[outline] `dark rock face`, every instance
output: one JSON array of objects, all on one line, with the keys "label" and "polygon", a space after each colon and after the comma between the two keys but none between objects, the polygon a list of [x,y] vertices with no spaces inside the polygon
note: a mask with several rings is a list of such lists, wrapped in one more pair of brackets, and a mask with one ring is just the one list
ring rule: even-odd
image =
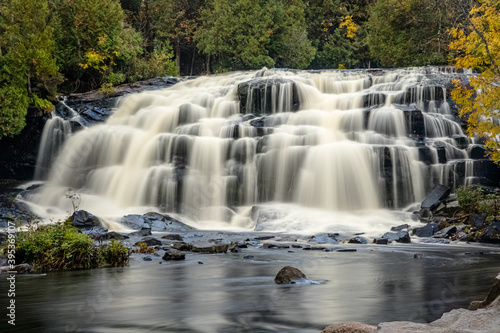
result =
[{"label": "dark rock face", "polygon": [[282,79],[273,79],[259,78],[238,84],[238,91],[240,103],[240,112],[245,114],[252,113],[256,114],[269,113],[273,113],[273,109],[274,109],[280,106],[273,104],[273,90],[278,93],[276,101],[283,97],[281,95],[286,89],[286,85],[291,88],[291,96],[284,96],[288,101],[290,105],[290,109],[282,111],[297,111],[300,104],[297,91],[295,84],[292,80]]},{"label": "dark rock face", "polygon": [[33,178],[38,155],[38,151],[45,122],[51,117],[47,114],[40,114],[30,109],[26,118],[26,126],[19,135],[12,138],[4,138],[0,140],[0,179],[32,180]]},{"label": "dark rock face", "polygon": [[483,227],[486,220],[487,214],[485,213],[481,214],[471,214],[470,217],[469,223],[477,228],[481,228]]},{"label": "dark rock face", "polygon": [[184,260],[185,258],[185,254],[177,250],[173,249],[171,250],[166,251],[163,257],[163,260]]},{"label": "dark rock face", "polygon": [[419,237],[430,237],[434,235],[439,229],[438,223],[430,223],[426,225],[426,226],[418,228],[413,229],[412,233],[416,236]]},{"label": "dark rock face", "polygon": [[178,234],[172,234],[168,235],[165,235],[160,238],[164,239],[178,241],[183,241],[183,238]]},{"label": "dark rock face", "polygon": [[388,232],[383,235],[382,238],[388,239],[390,242],[395,241],[401,243],[410,243],[411,241],[411,239],[409,233],[405,231],[401,231],[399,232]]},{"label": "dark rock face", "polygon": [[102,226],[102,224],[99,218],[88,212],[84,210],[78,210],[80,211],[75,211],[69,219],[76,228],[83,229],[90,228],[98,226]]},{"label": "dark rock face", "polygon": [[304,279],[306,279],[306,277],[304,273],[303,273],[298,269],[294,267],[290,266],[286,266],[280,270],[274,279],[275,283],[280,284],[292,284],[299,280]]}]

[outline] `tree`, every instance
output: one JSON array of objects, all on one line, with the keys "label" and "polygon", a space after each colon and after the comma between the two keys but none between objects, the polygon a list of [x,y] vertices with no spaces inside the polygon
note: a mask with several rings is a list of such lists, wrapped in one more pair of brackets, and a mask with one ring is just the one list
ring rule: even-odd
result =
[{"label": "tree", "polygon": [[369,29],[368,42],[372,56],[384,66],[419,66],[433,64],[447,64],[447,56],[446,58],[448,39],[447,29],[451,26],[446,1],[430,0],[379,0],[372,6],[369,21]]},{"label": "tree", "polygon": [[[124,28],[124,14],[118,0],[56,0],[54,4],[56,15],[56,23],[57,59],[63,73],[71,84],[70,89],[78,89],[83,90],[96,88],[105,82],[109,75],[113,72],[113,68],[122,55],[126,58],[139,55],[142,51],[139,44],[140,38],[132,28]],[[121,83],[125,78],[115,79],[116,83]]]},{"label": "tree", "polygon": [[268,53],[267,47],[270,42],[270,37],[272,33],[272,16],[266,1],[234,0],[211,0],[206,2],[206,7],[201,11],[200,26],[195,35],[195,40],[201,52],[209,57],[212,56],[216,58],[216,71],[221,71],[233,69],[253,69],[265,66],[272,67],[275,63]]},{"label": "tree", "polygon": [[484,0],[477,4],[473,5],[463,24],[455,28],[451,32],[453,40],[449,47],[456,53],[455,61],[457,68],[475,68],[479,70],[480,74],[471,78],[468,85],[456,81],[457,87],[452,92],[452,98],[461,106],[460,115],[468,118],[468,132],[469,136],[479,135],[485,137],[485,146],[490,149],[490,156],[495,162],[500,164],[500,71],[499,67],[500,61],[500,0]]},{"label": "tree", "polygon": [[278,0],[274,1],[269,1],[269,8],[273,16],[273,24],[271,28],[272,31],[269,48],[268,46],[270,56],[275,60],[277,67],[301,69],[308,67],[315,55],[316,51],[307,35],[305,16],[305,12],[306,6],[304,2],[299,0]]},{"label": "tree", "polygon": [[39,109],[46,112],[50,111],[53,107],[50,99],[55,100],[56,86],[61,80],[54,56],[53,28],[48,24],[49,12],[46,0],[10,0],[0,5],[0,99],[1,103],[0,118],[0,138],[7,136],[13,136],[19,133],[25,126],[25,117],[30,104]]},{"label": "tree", "polygon": [[369,67],[370,61],[366,38],[366,24],[368,16],[369,1],[363,0],[351,0],[347,1],[335,0],[311,0],[306,2],[307,6],[306,15],[306,20],[308,28],[308,33],[313,45],[317,48],[317,55],[310,67],[317,68],[336,68],[340,66],[351,68],[356,67]]}]

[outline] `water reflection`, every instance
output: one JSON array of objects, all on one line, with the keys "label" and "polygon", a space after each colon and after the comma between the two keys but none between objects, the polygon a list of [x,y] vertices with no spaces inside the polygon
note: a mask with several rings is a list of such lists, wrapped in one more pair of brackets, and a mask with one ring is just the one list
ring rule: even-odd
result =
[{"label": "water reflection", "polygon": [[[466,307],[469,301],[485,296],[499,269],[500,248],[483,248],[484,254],[474,256],[463,254],[471,248],[424,246],[397,246],[379,247],[366,245],[357,247],[358,252],[320,252],[295,249],[293,253],[283,250],[247,249],[246,253],[219,255],[188,255],[186,262],[158,264],[160,260],[144,263],[140,257],[133,258],[130,267],[54,273],[38,277],[18,276],[16,288],[17,321],[15,329],[6,326],[6,321],[2,320],[0,327],[11,332],[242,332],[318,332],[328,324],[347,321],[359,321],[371,324],[396,320],[431,321],[453,308]],[[272,281],[278,270],[285,265],[293,265],[304,271],[310,280],[326,280],[324,284],[305,286],[279,286]],[[3,278],[0,282],[0,290],[6,290],[6,282]],[[415,252],[424,253],[422,258],[412,258]],[[254,260],[246,260],[242,257],[251,254]],[[6,298],[2,291],[2,307]]]}]

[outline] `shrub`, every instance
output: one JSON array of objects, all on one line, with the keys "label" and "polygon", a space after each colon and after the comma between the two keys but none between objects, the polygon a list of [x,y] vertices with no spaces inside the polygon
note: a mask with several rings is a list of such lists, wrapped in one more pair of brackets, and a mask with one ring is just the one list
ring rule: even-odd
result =
[{"label": "shrub", "polygon": [[[74,227],[67,221],[53,224],[40,226],[36,223],[29,225],[27,231],[16,233],[16,264],[25,263],[32,265],[35,271],[66,270],[86,269],[99,267],[118,266],[126,265],[130,254],[128,249],[120,242],[112,240],[109,244],[97,245],[88,235],[80,233],[78,229]],[[5,244],[1,249],[2,253],[6,253],[7,247]]]},{"label": "shrub", "polygon": [[472,186],[463,186],[456,189],[456,194],[459,205],[463,209],[465,213],[473,213],[478,211],[479,205],[482,199],[482,189]]}]

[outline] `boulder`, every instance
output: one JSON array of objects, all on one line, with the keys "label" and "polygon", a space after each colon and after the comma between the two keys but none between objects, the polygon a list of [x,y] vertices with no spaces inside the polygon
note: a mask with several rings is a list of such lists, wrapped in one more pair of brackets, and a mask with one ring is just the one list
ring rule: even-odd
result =
[{"label": "boulder", "polygon": [[376,238],[378,239],[374,239],[373,243],[381,245],[387,245],[389,240],[385,238]]},{"label": "boulder", "polygon": [[98,226],[102,226],[102,224],[99,218],[88,212],[84,210],[77,210],[79,211],[75,211],[69,219],[73,226],[80,229],[86,229]]},{"label": "boulder", "polygon": [[469,219],[469,223],[477,228],[481,228],[483,227],[486,220],[487,214],[485,213],[481,213],[483,214],[471,214]]},{"label": "boulder", "polygon": [[348,323],[343,323],[330,325],[325,328],[322,332],[323,333],[372,333],[377,331],[377,327],[357,322],[346,322]]},{"label": "boulder", "polygon": [[421,204],[421,209],[426,210],[433,211],[438,208],[440,204],[444,202],[449,195],[451,190],[450,187],[439,184],[437,184],[426,197]]},{"label": "boulder", "polygon": [[112,231],[111,232],[97,233],[91,233],[87,234],[93,239],[99,241],[105,241],[113,239],[118,240],[124,240],[125,238],[129,238],[129,236],[123,235],[119,233]]},{"label": "boulder", "polygon": [[448,238],[450,237],[458,231],[458,230],[457,226],[453,225],[451,225],[439,231],[432,236],[434,238]]},{"label": "boulder", "polygon": [[285,266],[279,271],[274,280],[276,284],[293,284],[302,279],[306,279],[306,277],[304,273],[303,273],[298,269],[294,267],[289,266]]},{"label": "boulder", "polygon": [[154,212],[150,212],[143,215],[139,215],[135,214],[127,215],[122,217],[119,222],[127,226],[132,229],[139,230],[146,227],[154,231],[182,232],[191,231],[195,229],[187,225],[168,215],[165,215]]},{"label": "boulder", "polygon": [[174,249],[182,251],[190,251],[192,249],[192,245],[184,243],[185,242],[178,242],[173,244],[170,246]]},{"label": "boulder", "polygon": [[382,238],[388,239],[390,242],[395,241],[401,243],[410,243],[411,241],[411,239],[409,233],[405,231],[401,231],[399,232],[388,232],[383,235]]},{"label": "boulder", "polygon": [[134,245],[136,246],[140,243],[146,243],[148,247],[151,246],[161,246],[162,244],[163,243],[159,240],[153,237],[145,237],[141,239],[141,241],[135,243]]},{"label": "boulder", "polygon": [[145,227],[144,227],[137,231],[130,233],[130,236],[137,236],[141,237],[148,236],[152,235],[151,228],[149,228],[149,226],[145,224]]},{"label": "boulder", "polygon": [[480,242],[493,243],[500,243],[500,222],[494,222],[489,225],[479,238]]},{"label": "boulder", "polygon": [[181,241],[184,239],[178,234],[168,234],[170,235],[165,235],[160,238],[170,240],[177,241]]},{"label": "boulder", "polygon": [[416,228],[412,230],[412,234],[418,237],[430,237],[434,235],[439,229],[438,223],[430,223],[422,227]]},{"label": "boulder", "polygon": [[400,231],[411,228],[409,224],[403,224],[395,227],[393,227],[391,229],[391,231]]},{"label": "boulder", "polygon": [[365,238],[361,237],[357,236],[359,237],[355,237],[348,240],[347,243],[354,244],[367,244],[368,242]]},{"label": "boulder", "polygon": [[166,252],[163,257],[163,260],[184,260],[185,258],[185,254],[177,250],[173,249],[167,251]]},{"label": "boulder", "polygon": [[190,244],[191,245],[191,249],[193,252],[206,253],[225,253],[228,251],[229,247],[230,244],[220,242],[215,240],[211,240],[207,241],[201,240],[203,241],[196,241]]},{"label": "boulder", "polygon": [[0,273],[2,274],[6,274],[10,271],[15,271],[17,275],[18,274],[27,274],[31,272],[33,268],[32,266],[26,263],[21,264],[10,267],[12,266],[4,266],[0,267]]}]

